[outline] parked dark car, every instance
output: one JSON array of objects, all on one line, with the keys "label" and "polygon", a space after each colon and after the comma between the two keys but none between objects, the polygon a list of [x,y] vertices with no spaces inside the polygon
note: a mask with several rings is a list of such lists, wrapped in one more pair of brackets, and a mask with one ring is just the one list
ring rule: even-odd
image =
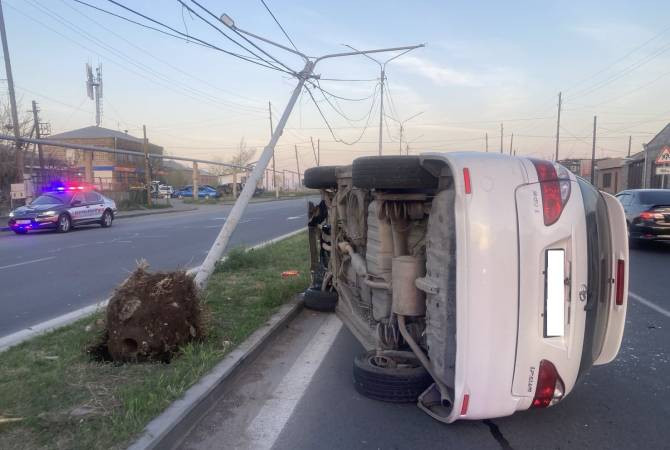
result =
[{"label": "parked dark car", "polygon": [[[198,198],[218,198],[222,196],[217,190],[212,187],[208,185],[198,186]],[[172,196],[174,198],[193,198],[193,187],[190,185],[181,188],[173,193]]]},{"label": "parked dark car", "polygon": [[629,241],[633,244],[640,241],[670,241],[670,189],[634,189],[623,191],[616,195],[624,208],[629,232]]}]

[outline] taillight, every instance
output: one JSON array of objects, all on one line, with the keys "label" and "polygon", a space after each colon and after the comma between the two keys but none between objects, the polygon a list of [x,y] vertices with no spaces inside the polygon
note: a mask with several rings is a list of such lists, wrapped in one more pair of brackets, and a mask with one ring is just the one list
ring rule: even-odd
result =
[{"label": "taillight", "polygon": [[639,218],[643,220],[648,220],[661,219],[665,217],[663,215],[659,213],[655,213],[651,211],[644,211],[640,213]]},{"label": "taillight", "polygon": [[564,385],[554,365],[549,360],[542,360],[539,368],[537,385],[535,395],[532,403],[532,407],[539,408],[545,408],[555,404],[563,398],[565,391]]},{"label": "taillight", "polygon": [[538,177],[540,183],[543,206],[543,215],[545,227],[554,224],[559,218],[569,198],[571,190],[570,178],[566,168],[557,164],[542,160],[530,159],[535,167]]},{"label": "taillight", "polygon": [[616,276],[616,283],[615,304],[619,306],[623,305],[624,291],[625,269],[625,262],[622,258],[617,261]]},{"label": "taillight", "polygon": [[464,184],[465,193],[470,195],[471,191],[471,184],[470,173],[468,168],[463,168]]}]

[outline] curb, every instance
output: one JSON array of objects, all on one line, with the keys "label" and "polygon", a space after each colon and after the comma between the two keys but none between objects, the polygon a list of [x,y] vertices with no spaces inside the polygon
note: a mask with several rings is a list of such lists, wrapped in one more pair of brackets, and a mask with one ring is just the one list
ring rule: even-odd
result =
[{"label": "curb", "polygon": [[[0,338],[0,353],[37,336],[71,324],[81,319],[89,316],[106,306],[112,296],[102,301],[57,317],[21,330],[6,336]],[[305,231],[308,227],[304,227],[299,229],[260,243],[248,248],[248,250],[252,250],[264,247],[293,236]],[[197,266],[187,270],[187,274],[194,274],[200,268]],[[222,260],[226,259],[225,255]]]},{"label": "curb", "polygon": [[142,212],[118,215],[113,218],[120,219],[152,215],[166,214],[171,213],[186,212],[198,210],[200,208],[194,207],[195,208],[181,209],[173,209],[165,208],[168,210],[162,210],[154,212]]},{"label": "curb", "polygon": [[219,397],[227,380],[248,364],[269,342],[272,338],[294,318],[304,307],[301,299],[284,305],[265,324],[239,345],[208,373],[204,376],[179,399],[175,401],[161,414],[150,422],[145,428],[141,436],[127,450],[133,450],[163,448],[171,448],[176,445],[188,430],[194,425]]}]

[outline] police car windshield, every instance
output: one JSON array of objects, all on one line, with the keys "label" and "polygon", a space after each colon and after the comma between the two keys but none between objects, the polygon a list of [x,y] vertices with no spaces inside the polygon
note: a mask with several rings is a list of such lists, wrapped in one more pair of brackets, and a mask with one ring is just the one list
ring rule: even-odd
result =
[{"label": "police car windshield", "polygon": [[65,199],[66,198],[61,198],[54,195],[46,194],[38,197],[30,204],[35,205],[46,205],[63,204]]}]

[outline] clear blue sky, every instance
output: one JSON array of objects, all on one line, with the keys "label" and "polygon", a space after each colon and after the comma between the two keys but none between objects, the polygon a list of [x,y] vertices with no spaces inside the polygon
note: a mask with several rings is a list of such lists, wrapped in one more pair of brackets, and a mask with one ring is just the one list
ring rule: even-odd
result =
[{"label": "clear blue sky", "polygon": [[[589,155],[593,114],[599,114],[599,156],[623,156],[631,133],[634,151],[670,120],[670,49],[670,32],[666,2],[574,2],[316,1],[265,0],[300,49],[311,56],[344,50],[343,43],[366,49],[427,42],[427,46],[395,60],[387,67],[390,97],[385,98],[385,111],[400,121],[421,112],[404,126],[411,153],[427,150],[484,150],[484,134],[488,132],[491,151],[500,151],[500,121],[504,122],[504,148],[508,151],[512,132],[518,153],[549,157],[554,151],[557,92],[564,91],[561,156]],[[139,134],[142,123],[147,125],[150,139],[174,154],[227,159],[242,137],[260,150],[270,135],[266,103],[272,100],[275,124],[295,82],[290,77],[190,43],[185,43],[127,23],[68,0],[3,0],[15,81],[24,110],[34,98],[40,103],[43,119],[51,122],[55,133],[94,124],[94,104],[85,97],[84,63],[103,64],[104,92],[103,126]],[[378,126],[377,66],[361,56],[324,63],[316,70],[324,77],[373,79],[367,82],[322,82],[322,86],[337,96],[370,99],[353,102],[331,99],[331,103],[353,121],[347,122],[318,93],[314,93],[339,140],[354,140],[364,133],[359,143],[350,147],[334,140],[306,93],[296,108],[278,148],[279,166],[294,168],[293,144],[298,144],[303,169],[314,164],[308,137],[321,138],[323,163],[346,163],[356,156],[376,153]],[[118,0],[146,14],[229,50],[243,51],[171,0]],[[228,12],[240,27],[289,45],[259,0],[230,1],[201,0],[214,13]],[[392,118],[384,126],[384,151],[390,154],[398,151],[398,125]],[[301,63],[286,53],[268,48],[276,56],[297,69]],[[87,0],[91,3],[127,16],[131,15],[104,0]],[[371,110],[370,127],[362,133]]]}]

